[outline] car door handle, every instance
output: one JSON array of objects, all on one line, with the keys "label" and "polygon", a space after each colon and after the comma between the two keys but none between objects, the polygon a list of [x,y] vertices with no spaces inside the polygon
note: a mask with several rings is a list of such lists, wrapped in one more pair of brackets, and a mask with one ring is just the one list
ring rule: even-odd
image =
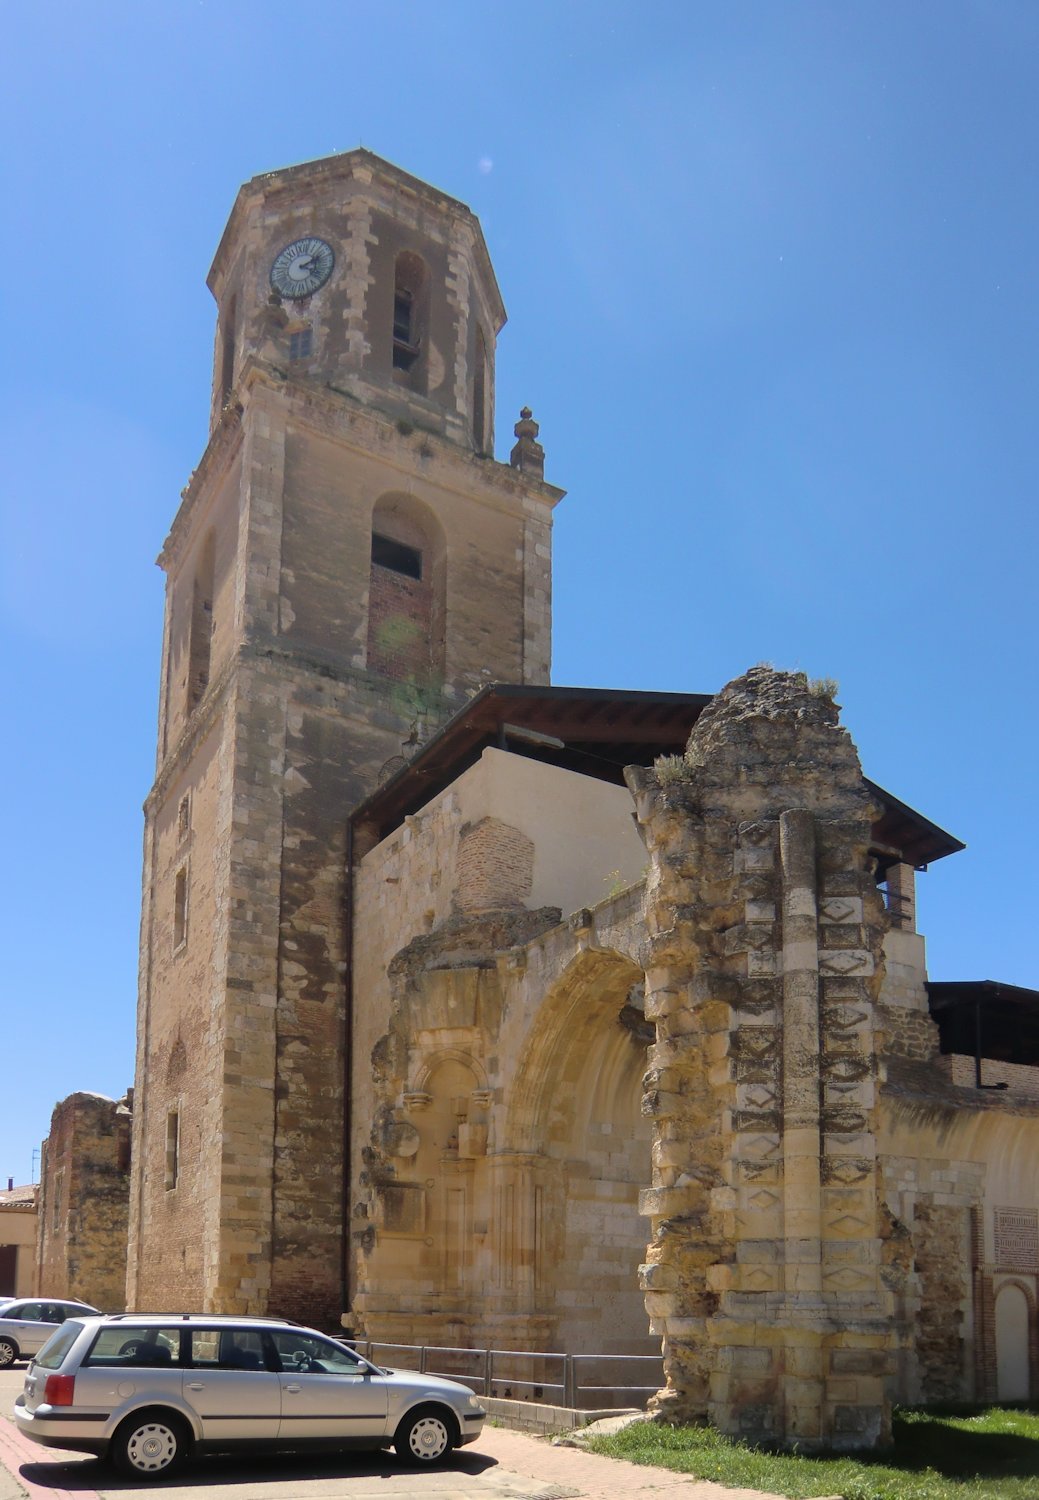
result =
[{"label": "car door handle", "polygon": [[289,1393],[299,1393],[302,1389],[300,1385],[295,1383],[287,1385],[284,1389]]},{"label": "car door handle", "polygon": [[188,1389],[196,1391],[200,1391],[204,1389],[204,1383],[199,1381],[192,1382],[189,1382]]}]

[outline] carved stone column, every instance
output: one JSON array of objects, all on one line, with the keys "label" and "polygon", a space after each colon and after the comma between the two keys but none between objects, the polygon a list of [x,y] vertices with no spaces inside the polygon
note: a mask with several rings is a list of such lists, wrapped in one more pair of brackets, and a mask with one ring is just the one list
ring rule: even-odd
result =
[{"label": "carved stone column", "polygon": [[663,1338],[666,1383],[653,1408],[664,1421],[712,1421],[727,1433],[803,1446],[869,1447],[889,1437],[890,1415],[884,1391],[896,1341],[892,1299],[881,1277],[881,1202],[876,1156],[874,1011],[881,978],[885,915],[869,866],[871,807],[855,748],[825,691],[813,691],[804,676],[756,667],[724,689],[702,714],[684,754],[627,773],[652,861],[647,888],[648,963],[646,1013],[657,1027],[642,1107],[656,1121],[653,1186],[641,1200],[653,1230],[642,1277],[650,1319]]}]

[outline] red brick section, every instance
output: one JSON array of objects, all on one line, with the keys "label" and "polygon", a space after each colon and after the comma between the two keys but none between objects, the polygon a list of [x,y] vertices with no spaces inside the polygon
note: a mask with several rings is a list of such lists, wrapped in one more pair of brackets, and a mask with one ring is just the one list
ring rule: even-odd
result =
[{"label": "red brick section", "polygon": [[29,1465],[85,1461],[64,1453],[51,1453],[26,1438],[7,1421],[0,1421],[0,1462],[28,1494],[30,1500],[100,1500],[97,1492],[84,1489],[77,1484],[73,1491],[51,1485],[38,1483],[23,1471],[23,1465]]},{"label": "red brick section", "polygon": [[411,578],[373,563],[371,570],[369,616],[368,668],[400,682],[413,676],[421,680],[428,674],[431,664],[431,633],[432,591],[428,582]]},{"label": "red brick section", "polygon": [[481,820],[459,840],[457,865],[457,905],[463,912],[522,907],[532,888],[535,847],[532,841],[518,829],[497,819],[488,817]]}]

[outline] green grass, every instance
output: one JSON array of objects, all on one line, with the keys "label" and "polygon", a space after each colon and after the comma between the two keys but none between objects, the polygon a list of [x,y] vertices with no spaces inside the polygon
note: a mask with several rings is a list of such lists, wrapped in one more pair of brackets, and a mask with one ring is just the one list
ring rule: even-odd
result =
[{"label": "green grass", "polygon": [[610,1437],[589,1438],[587,1447],[596,1453],[662,1467],[726,1485],[760,1489],[799,1500],[820,1496],[840,1496],[844,1500],[1039,1500],[1039,1413],[1014,1409],[989,1408],[967,1416],[908,1410],[895,1412],[893,1446],[875,1459],[845,1456],[819,1457],[771,1453],[729,1440],[707,1428],[672,1428],[651,1423],[637,1423]]}]

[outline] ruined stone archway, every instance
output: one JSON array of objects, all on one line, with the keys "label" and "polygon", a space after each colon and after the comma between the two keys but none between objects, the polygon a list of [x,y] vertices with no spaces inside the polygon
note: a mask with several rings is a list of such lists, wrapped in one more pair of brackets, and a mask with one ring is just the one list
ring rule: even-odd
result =
[{"label": "ruined stone archway", "polygon": [[538,1307],[552,1310],[555,1345],[573,1352],[641,1353],[654,1351],[636,1272],[646,1250],[646,1227],[638,1211],[638,1192],[651,1180],[651,1129],[640,1108],[647,1046],[653,1035],[641,1012],[642,971],[631,959],[615,952],[584,950],[546,994],[530,1028],[510,1094],[505,1137],[510,1146],[542,1164],[531,1174],[535,1200],[535,1285]]}]

